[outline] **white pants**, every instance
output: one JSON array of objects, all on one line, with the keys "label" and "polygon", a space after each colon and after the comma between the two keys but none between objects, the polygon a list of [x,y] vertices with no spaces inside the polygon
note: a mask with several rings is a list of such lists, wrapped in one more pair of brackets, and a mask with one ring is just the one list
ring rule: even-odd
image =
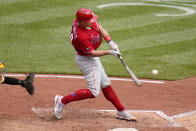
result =
[{"label": "white pants", "polygon": [[100,92],[100,88],[104,88],[111,84],[110,80],[106,74],[102,65],[100,61],[99,57],[94,57],[84,56],[76,55],[75,59],[78,66],[80,70],[83,74],[85,78],[88,88],[96,98],[98,96]]}]

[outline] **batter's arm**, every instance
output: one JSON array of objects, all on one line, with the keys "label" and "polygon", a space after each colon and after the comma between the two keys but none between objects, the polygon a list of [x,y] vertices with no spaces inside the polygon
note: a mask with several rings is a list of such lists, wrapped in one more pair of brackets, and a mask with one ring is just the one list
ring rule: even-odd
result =
[{"label": "batter's arm", "polygon": [[[108,36],[109,36],[109,34],[107,30],[105,29],[100,25],[99,26],[99,31],[104,38]],[[106,41],[107,41],[107,40],[106,39]]]},{"label": "batter's arm", "polygon": [[99,26],[99,30],[101,34],[108,44],[110,48],[110,49],[115,50],[119,50],[118,45],[114,42],[112,40],[107,30],[105,29],[100,25]]},{"label": "batter's arm", "polygon": [[89,55],[89,56],[96,57],[107,55],[112,55],[118,57],[121,55],[119,50],[93,50]]},{"label": "batter's arm", "polygon": [[109,55],[109,50],[93,50],[89,55],[89,56],[96,57],[107,55]]}]

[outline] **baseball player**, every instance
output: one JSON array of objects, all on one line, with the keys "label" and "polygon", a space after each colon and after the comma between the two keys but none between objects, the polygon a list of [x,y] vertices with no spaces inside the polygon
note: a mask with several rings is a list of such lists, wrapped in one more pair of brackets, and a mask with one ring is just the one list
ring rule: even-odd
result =
[{"label": "baseball player", "polygon": [[[98,19],[98,15],[93,14],[92,10],[87,8],[80,8],[77,12],[74,20],[72,24],[72,28],[70,38],[72,44],[75,49],[76,53],[75,59],[78,66],[80,70],[83,74],[87,83],[88,89],[82,89],[78,90],[71,94],[63,97],[63,96],[55,95],[55,102],[54,113],[57,119],[61,119],[61,113],[64,106],[73,101],[77,101],[85,99],[94,98],[98,97],[101,89],[106,99],[112,103],[116,107],[117,111],[116,117],[120,119],[136,121],[135,117],[131,116],[121,103],[118,98],[111,86],[110,80],[106,74],[102,65],[99,58],[101,56],[108,55],[112,55],[117,57],[121,55],[117,45],[112,41],[110,36],[108,32],[100,25],[95,21]],[[102,41],[102,36],[106,40],[111,50],[96,50],[100,45]]]},{"label": "baseball player", "polygon": [[8,77],[4,76],[5,70],[5,65],[3,61],[1,59],[0,61],[0,84],[4,84],[15,85],[19,85],[24,88],[25,88],[27,92],[31,95],[33,95],[35,90],[35,89],[33,85],[34,75],[35,77],[34,73],[29,73],[25,79],[26,80],[21,80],[16,78],[10,77]]}]

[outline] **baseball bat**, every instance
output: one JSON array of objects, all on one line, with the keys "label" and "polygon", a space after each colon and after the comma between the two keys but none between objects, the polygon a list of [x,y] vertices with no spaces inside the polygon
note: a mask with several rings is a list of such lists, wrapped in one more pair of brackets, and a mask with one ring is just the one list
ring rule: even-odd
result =
[{"label": "baseball bat", "polygon": [[135,74],[133,72],[125,63],[121,56],[119,56],[119,58],[121,62],[131,77],[135,83],[138,87],[141,87],[141,81],[139,81]]}]

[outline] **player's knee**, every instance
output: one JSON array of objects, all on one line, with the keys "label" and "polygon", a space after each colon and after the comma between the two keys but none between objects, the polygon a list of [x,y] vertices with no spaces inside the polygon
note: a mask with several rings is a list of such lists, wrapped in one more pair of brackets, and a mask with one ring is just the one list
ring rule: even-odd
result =
[{"label": "player's knee", "polygon": [[105,88],[112,86],[110,85],[112,84],[108,84],[106,85],[102,85],[101,87],[102,89]]},{"label": "player's knee", "polygon": [[93,94],[93,91],[92,94],[95,95],[93,96],[97,98],[99,96],[100,92],[100,90],[96,90]]}]

